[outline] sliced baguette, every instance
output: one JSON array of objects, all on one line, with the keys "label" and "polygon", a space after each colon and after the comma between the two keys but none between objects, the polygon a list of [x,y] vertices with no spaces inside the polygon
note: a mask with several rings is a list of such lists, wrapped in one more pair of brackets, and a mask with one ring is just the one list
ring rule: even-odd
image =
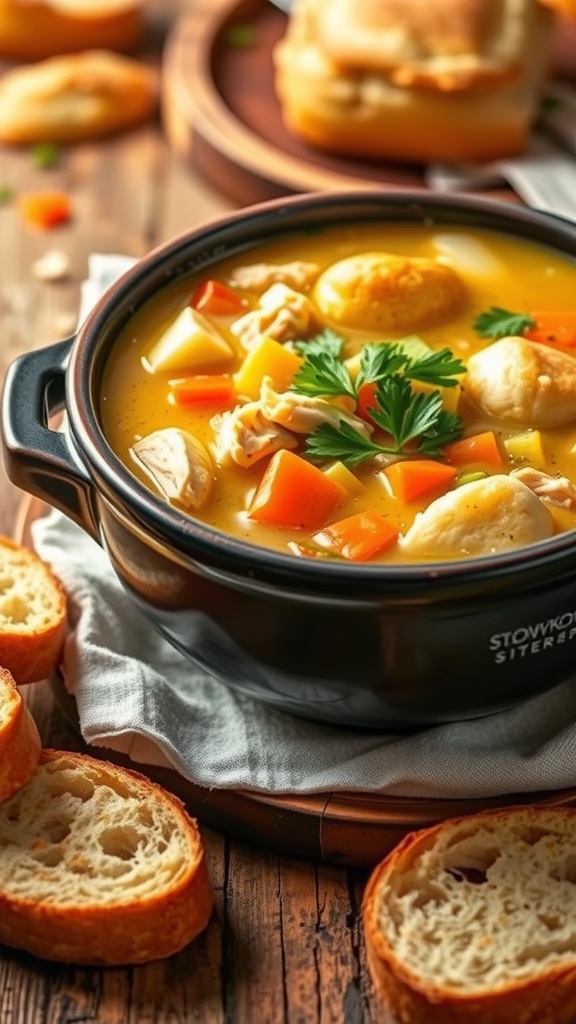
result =
[{"label": "sliced baguette", "polygon": [[0,801],[4,801],[26,783],[36,768],[39,759],[41,743],[37,727],[16,686],[13,677],[6,669],[0,668]]},{"label": "sliced baguette", "polygon": [[206,927],[213,909],[213,896],[207,872],[202,841],[196,824],[177,798],[138,773],[83,754],[44,750],[34,775],[14,796],[0,805],[0,942],[50,960],[97,965],[135,964],[166,957],[180,951]]},{"label": "sliced baguette", "polygon": [[9,670],[18,685],[38,681],[48,677],[58,666],[64,643],[67,625],[67,600],[63,587],[48,565],[33,551],[0,535],[0,666]]},{"label": "sliced baguette", "polygon": [[452,820],[407,836],[372,872],[363,898],[363,919],[368,967],[377,989],[395,1018],[403,1024],[569,1024],[576,1019],[576,808],[538,806],[491,811]]}]

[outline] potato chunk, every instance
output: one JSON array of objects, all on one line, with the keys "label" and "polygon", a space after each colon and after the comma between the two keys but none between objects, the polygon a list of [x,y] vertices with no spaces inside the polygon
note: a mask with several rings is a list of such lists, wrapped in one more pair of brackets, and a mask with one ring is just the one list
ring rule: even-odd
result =
[{"label": "potato chunk", "polygon": [[203,370],[208,366],[214,366],[229,363],[234,354],[232,348],[204,316],[187,306],[179,314],[157,341],[148,355],[147,361],[152,371],[189,372]]},{"label": "potato chunk", "polygon": [[410,257],[384,252],[366,252],[343,259],[331,265],[319,278],[313,290],[312,296],[321,314],[336,324],[353,329],[399,333],[433,325],[458,311],[465,300],[465,287],[456,272],[446,264],[424,257]]},{"label": "potato chunk", "polygon": [[517,478],[499,474],[470,482],[454,489],[432,502],[426,510],[416,516],[414,522],[400,542],[406,555],[424,559],[472,557],[506,551],[550,537],[554,529],[553,518],[541,500]]}]

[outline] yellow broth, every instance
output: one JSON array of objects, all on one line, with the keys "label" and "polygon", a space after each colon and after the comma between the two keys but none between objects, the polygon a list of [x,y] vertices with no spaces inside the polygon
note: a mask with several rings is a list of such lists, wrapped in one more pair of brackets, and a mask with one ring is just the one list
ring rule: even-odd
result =
[{"label": "yellow broth", "polygon": [[[184,374],[148,371],[146,355],[184,306],[199,283],[209,277],[224,281],[232,269],[262,262],[284,264],[297,259],[315,262],[323,269],[346,256],[378,249],[411,256],[439,257],[435,238],[440,235],[462,240],[462,254],[446,257],[465,283],[467,298],[462,311],[438,325],[387,335],[336,329],[346,338],[345,356],[351,355],[367,342],[389,340],[415,333],[434,349],[448,348],[463,361],[492,342],[479,337],[472,325],[476,316],[494,305],[516,311],[575,309],[576,264],[572,259],[525,240],[480,229],[441,225],[391,224],[333,228],[303,236],[289,236],[244,252],[162,290],[141,307],[123,329],[107,361],[103,377],[100,412],[105,435],[113,451],[146,486],[153,488],[149,478],[130,457],[130,447],[141,437],[164,427],[181,427],[211,447],[213,439],[210,421],[219,408],[212,406],[178,406],[168,401],[168,380]],[[306,540],[302,530],[261,524],[250,519],[246,511],[265,469],[267,459],[247,469],[236,466],[218,472],[211,498],[193,517],[251,543],[288,552],[290,542]],[[364,486],[361,494],[351,494],[329,519],[333,522],[366,507],[379,511],[404,533],[415,517],[437,494],[407,504],[391,496],[372,462],[353,469]],[[576,480],[576,424],[541,431],[547,473]],[[457,410],[463,421],[465,433],[492,427],[501,442],[522,428],[487,422],[462,399]],[[236,352],[235,365],[215,368],[215,372],[235,372],[247,351],[229,329],[233,318],[213,320]],[[575,528],[576,511],[550,505],[557,532]],[[407,560],[397,545],[372,560],[390,563]],[[480,242],[489,255],[486,264],[468,252],[469,240]],[[499,471],[504,473],[518,465],[511,459]],[[247,293],[252,306],[256,296]],[[480,467],[493,474],[494,467]]]}]

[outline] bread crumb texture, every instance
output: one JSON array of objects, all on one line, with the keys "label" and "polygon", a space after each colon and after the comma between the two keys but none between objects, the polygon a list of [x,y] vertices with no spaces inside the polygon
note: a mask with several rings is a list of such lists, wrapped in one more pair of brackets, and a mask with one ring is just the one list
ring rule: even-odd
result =
[{"label": "bread crumb texture", "polygon": [[408,836],[373,872],[365,894],[364,917],[370,967],[376,983],[401,1022],[488,1021],[492,1024],[562,1024],[574,1021],[576,1013],[576,812],[573,808],[515,808],[471,816]]},{"label": "bread crumb texture", "polygon": [[40,956],[83,963],[135,963],[167,956],[181,949],[207,925],[213,905],[200,834],[195,823],[176,798],[137,773],[79,754],[45,750],[30,781],[0,807],[0,940]]},{"label": "bread crumb texture", "polygon": [[57,667],[64,642],[67,623],[67,600],[63,587],[48,565],[32,551],[11,542],[8,538],[0,537],[0,664],[11,672],[17,684],[32,682],[45,678]]}]

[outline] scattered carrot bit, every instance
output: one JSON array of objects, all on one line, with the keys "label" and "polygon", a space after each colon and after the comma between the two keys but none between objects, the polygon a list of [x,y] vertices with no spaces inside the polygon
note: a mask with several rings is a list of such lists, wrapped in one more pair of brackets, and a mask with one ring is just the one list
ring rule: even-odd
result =
[{"label": "scattered carrot bit", "polygon": [[403,501],[409,502],[439,489],[446,489],[447,485],[453,482],[457,473],[456,467],[432,460],[412,460],[408,459],[393,463],[386,467],[383,471],[389,483],[393,496]]},{"label": "scattered carrot bit", "polygon": [[199,312],[215,316],[233,316],[239,314],[245,310],[247,305],[246,301],[234,291],[217,280],[209,279],[201,283],[194,292],[190,300],[190,305]]},{"label": "scattered carrot bit", "polygon": [[370,511],[363,511],[331,524],[315,535],[313,539],[316,543],[338,553],[343,557],[352,561],[366,561],[379,552],[392,545],[398,538],[399,530],[380,514]]},{"label": "scattered carrot bit", "polygon": [[172,380],[169,381],[169,397],[174,404],[183,405],[202,403],[207,403],[224,407],[234,403],[236,396],[233,378],[230,374],[200,374]]},{"label": "scattered carrot bit", "polygon": [[535,322],[535,326],[524,331],[524,335],[527,339],[545,344],[552,344],[568,346],[576,346],[576,310],[570,311],[536,311],[531,314]]},{"label": "scattered carrot bit", "polygon": [[500,466],[503,460],[496,436],[493,431],[490,430],[459,439],[445,446],[442,453],[448,462],[455,466],[460,466],[472,463],[479,463]]},{"label": "scattered carrot bit", "polygon": [[289,450],[281,449],[272,456],[248,510],[249,517],[257,521],[305,529],[315,530],[321,528],[336,506],[345,498],[347,493],[343,487],[328,478],[321,470]]},{"label": "scattered carrot bit", "polygon": [[25,221],[31,226],[45,230],[65,223],[70,220],[72,212],[70,199],[67,194],[60,190],[47,190],[35,192],[24,192],[19,195],[18,202],[20,211]]}]

